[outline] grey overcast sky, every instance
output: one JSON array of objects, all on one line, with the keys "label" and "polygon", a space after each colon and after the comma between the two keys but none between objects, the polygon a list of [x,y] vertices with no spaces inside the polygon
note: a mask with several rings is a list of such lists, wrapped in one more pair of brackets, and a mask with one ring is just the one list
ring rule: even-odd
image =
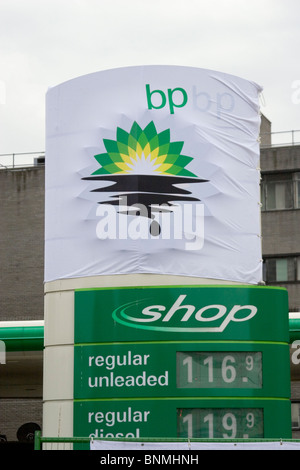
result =
[{"label": "grey overcast sky", "polygon": [[211,69],[232,74],[256,82],[264,88],[260,109],[272,123],[273,132],[300,128],[300,0],[0,0],[0,154],[7,153],[42,151],[45,147],[45,95],[48,87],[82,75],[111,68],[139,65],[161,64],[190,66]]}]

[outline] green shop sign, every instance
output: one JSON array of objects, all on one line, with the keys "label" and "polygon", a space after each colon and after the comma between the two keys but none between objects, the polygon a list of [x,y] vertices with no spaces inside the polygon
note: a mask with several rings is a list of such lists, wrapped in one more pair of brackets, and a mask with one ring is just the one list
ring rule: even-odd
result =
[{"label": "green shop sign", "polygon": [[164,286],[81,290],[75,291],[74,400],[74,435],[90,435],[96,437],[146,437],[289,438],[291,433],[288,302],[286,290],[280,288],[233,286]]},{"label": "green shop sign", "polygon": [[280,288],[260,287],[189,286],[167,287],[142,287],[110,289],[80,290],[75,292],[75,343],[114,342],[119,341],[184,340],[225,340],[278,341],[288,342],[289,338],[287,291]]}]

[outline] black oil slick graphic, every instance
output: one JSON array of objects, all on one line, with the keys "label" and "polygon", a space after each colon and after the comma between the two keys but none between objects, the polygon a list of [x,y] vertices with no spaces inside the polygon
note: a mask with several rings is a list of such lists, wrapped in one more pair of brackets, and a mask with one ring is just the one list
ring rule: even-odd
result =
[{"label": "black oil slick graphic", "polygon": [[200,201],[199,199],[191,196],[191,191],[177,186],[182,185],[200,183],[206,182],[208,180],[196,178],[164,175],[153,175],[121,174],[113,174],[109,175],[98,175],[81,178],[84,180],[89,180],[107,182],[108,185],[90,191],[100,193],[111,192],[115,193],[107,200],[98,202],[101,204],[120,206],[127,206],[127,211],[121,210],[117,212],[132,215],[146,217],[153,219],[150,225],[150,232],[152,236],[159,236],[161,229],[159,223],[154,218],[154,212],[172,212],[173,202],[191,202]]}]

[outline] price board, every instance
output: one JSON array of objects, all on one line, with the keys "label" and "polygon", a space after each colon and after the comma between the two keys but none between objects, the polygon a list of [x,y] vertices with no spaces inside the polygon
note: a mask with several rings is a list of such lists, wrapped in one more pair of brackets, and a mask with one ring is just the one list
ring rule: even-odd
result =
[{"label": "price board", "polygon": [[98,437],[146,437],[245,438],[290,438],[291,433],[289,349],[288,338],[288,304],[285,290],[264,287],[200,286],[159,287],[79,290],[75,292],[74,397],[74,436],[84,433]]}]

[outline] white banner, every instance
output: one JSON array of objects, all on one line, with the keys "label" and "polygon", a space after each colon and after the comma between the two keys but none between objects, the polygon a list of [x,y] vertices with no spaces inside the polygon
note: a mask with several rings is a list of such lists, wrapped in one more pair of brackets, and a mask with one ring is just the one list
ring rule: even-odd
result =
[{"label": "white banner", "polygon": [[259,164],[259,134],[260,122],[258,98],[261,88],[255,83],[226,74],[197,68],[165,66],[145,66],[109,70],[80,77],[49,89],[47,98],[46,165],[45,281],[86,276],[137,273],[171,274],[233,281],[255,284],[262,280],[260,225]]},{"label": "white banner", "polygon": [[[126,451],[132,450],[155,451],[161,451],[165,450],[174,451],[180,450],[185,451],[208,450],[290,450],[300,450],[300,443],[298,442],[287,441],[261,442],[179,442],[133,442],[111,441],[91,440],[90,445],[91,450],[103,450],[115,451],[119,450]],[[165,456],[161,455],[161,463],[169,463],[178,464],[180,456],[169,454],[165,454]],[[106,457],[113,459],[118,458],[113,455]],[[197,463],[194,459],[193,463]],[[113,463],[108,461],[105,463]]]}]

